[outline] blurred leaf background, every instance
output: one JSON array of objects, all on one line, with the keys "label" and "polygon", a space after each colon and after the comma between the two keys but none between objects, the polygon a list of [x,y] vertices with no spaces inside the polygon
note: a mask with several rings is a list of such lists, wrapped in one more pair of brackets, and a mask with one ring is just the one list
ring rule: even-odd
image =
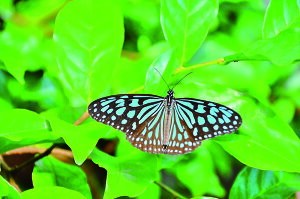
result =
[{"label": "blurred leaf background", "polygon": [[[205,196],[220,198],[296,198],[300,190],[300,139],[300,1],[269,0],[201,0],[121,0],[115,1],[93,0],[0,0],[0,147],[1,159],[0,196],[6,198],[124,198],[201,198]],[[201,147],[189,154],[177,156],[147,154],[136,149],[127,142],[123,133],[87,118],[86,108],[91,101],[111,94],[132,93],[144,93],[165,96],[168,88],[154,68],[158,69],[171,86],[189,72],[194,72],[175,88],[175,97],[190,97],[218,102],[236,110],[243,117],[243,124],[238,132],[204,141]],[[50,156],[34,162],[18,172],[12,172],[15,167],[42,153],[54,143],[55,148]]]}]

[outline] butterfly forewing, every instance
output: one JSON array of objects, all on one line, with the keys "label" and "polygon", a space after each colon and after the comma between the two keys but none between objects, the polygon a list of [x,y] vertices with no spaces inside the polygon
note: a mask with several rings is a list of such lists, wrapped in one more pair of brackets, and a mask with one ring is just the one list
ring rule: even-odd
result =
[{"label": "butterfly forewing", "polygon": [[161,104],[164,98],[158,96],[152,95],[117,95],[101,98],[91,103],[88,108],[89,113],[94,120],[95,120],[111,126],[123,132],[127,133],[127,137],[132,134],[139,135],[144,128],[147,124],[149,119],[150,121],[153,116],[154,110]]}]

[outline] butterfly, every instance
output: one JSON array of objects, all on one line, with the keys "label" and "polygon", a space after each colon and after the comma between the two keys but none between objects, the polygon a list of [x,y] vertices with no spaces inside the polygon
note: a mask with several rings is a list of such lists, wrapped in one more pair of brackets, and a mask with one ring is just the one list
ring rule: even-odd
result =
[{"label": "butterfly", "polygon": [[167,97],[163,97],[147,94],[122,94],[105,97],[95,100],[88,106],[88,110],[91,117],[97,121],[111,126],[116,129],[125,133],[128,141],[135,147],[145,152],[160,154],[185,154],[191,152],[201,145],[201,141],[217,136],[234,132],[241,126],[242,122],[241,116],[233,110],[220,104],[208,101],[191,98],[174,98],[174,92],[171,88],[167,93]]}]

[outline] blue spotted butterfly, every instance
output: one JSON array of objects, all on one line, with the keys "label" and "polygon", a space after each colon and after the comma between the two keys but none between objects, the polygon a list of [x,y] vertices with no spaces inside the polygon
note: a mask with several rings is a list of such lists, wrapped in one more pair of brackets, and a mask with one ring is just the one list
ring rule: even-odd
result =
[{"label": "blue spotted butterfly", "polygon": [[88,108],[89,113],[94,120],[109,125],[125,133],[128,141],[135,147],[145,152],[163,154],[183,154],[191,152],[199,146],[203,140],[212,138],[216,136],[235,132],[241,126],[242,120],[239,114],[229,108],[217,103],[189,98],[174,98],[174,91],[170,89],[165,98],[156,95],[140,94],[123,94],[110,96],[98,99],[91,103]]}]

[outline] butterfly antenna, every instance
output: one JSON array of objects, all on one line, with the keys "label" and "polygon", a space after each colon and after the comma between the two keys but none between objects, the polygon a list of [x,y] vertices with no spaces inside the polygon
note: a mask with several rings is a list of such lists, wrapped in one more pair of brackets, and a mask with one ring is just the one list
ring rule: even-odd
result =
[{"label": "butterfly antenna", "polygon": [[162,75],[158,70],[159,69],[154,68],[159,74],[167,86],[169,90],[171,90],[165,79],[164,79]]},{"label": "butterfly antenna", "polygon": [[173,90],[183,79],[192,73],[193,72],[191,72],[187,74],[182,78],[173,86],[171,90]]}]

